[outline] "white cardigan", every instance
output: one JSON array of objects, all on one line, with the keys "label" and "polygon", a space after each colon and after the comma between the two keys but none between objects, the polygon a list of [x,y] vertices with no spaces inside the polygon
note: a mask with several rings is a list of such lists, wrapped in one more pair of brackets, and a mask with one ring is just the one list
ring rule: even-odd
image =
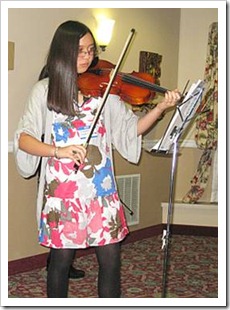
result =
[{"label": "white cardigan", "polygon": [[[53,114],[47,107],[48,79],[43,79],[35,84],[28,99],[24,113],[19,122],[18,128],[15,133],[14,142],[14,152],[17,169],[20,175],[25,178],[35,175],[41,158],[27,153],[19,149],[18,144],[19,137],[22,132],[26,132],[40,141],[43,134],[46,136],[43,142],[50,143],[51,129],[52,128]],[[137,136],[137,125],[138,117],[123,103],[117,95],[109,95],[102,112],[104,114],[105,124],[108,135],[108,143],[112,143],[115,148],[124,158],[133,163],[137,163],[139,160],[141,152],[141,136]],[[47,163],[48,157],[43,157],[42,159],[37,199],[37,220],[39,226],[42,205],[45,181],[45,168]],[[111,152],[111,159],[112,157],[112,150]]]}]

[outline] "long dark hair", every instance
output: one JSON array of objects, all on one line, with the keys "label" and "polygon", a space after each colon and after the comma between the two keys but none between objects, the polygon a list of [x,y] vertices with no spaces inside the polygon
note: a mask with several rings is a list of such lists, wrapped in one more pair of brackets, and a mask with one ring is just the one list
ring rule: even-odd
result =
[{"label": "long dark hair", "polygon": [[93,35],[90,29],[85,25],[76,21],[66,21],[57,28],[50,46],[46,64],[40,73],[39,80],[49,76],[48,102],[47,104],[49,109],[67,115],[75,115],[73,104],[73,99],[77,99],[78,90],[77,83],[77,61],[79,45],[79,41],[86,33],[91,33],[96,51],[96,43]]}]

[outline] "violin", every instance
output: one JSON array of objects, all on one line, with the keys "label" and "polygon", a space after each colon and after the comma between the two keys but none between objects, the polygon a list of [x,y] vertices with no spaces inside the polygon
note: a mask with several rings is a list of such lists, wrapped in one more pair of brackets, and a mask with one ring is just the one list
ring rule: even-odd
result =
[{"label": "violin", "polygon": [[[122,100],[132,105],[141,105],[148,102],[154,98],[157,92],[163,93],[167,92],[167,89],[154,84],[155,80],[153,76],[147,73],[133,71],[132,73],[127,74],[118,72],[111,86],[109,93],[119,95]],[[104,60],[99,60],[98,58],[97,64],[91,68],[86,72],[79,75],[78,80],[78,86],[82,94],[85,96],[102,97],[107,87],[110,80],[110,76],[112,71],[115,67],[111,62]]]}]

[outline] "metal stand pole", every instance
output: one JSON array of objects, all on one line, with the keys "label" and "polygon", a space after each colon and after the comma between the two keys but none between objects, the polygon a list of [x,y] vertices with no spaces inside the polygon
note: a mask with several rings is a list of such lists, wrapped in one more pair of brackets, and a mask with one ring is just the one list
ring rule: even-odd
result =
[{"label": "metal stand pole", "polygon": [[170,229],[170,225],[173,212],[173,202],[174,190],[175,176],[177,160],[178,146],[178,141],[179,137],[175,140],[173,144],[173,151],[172,162],[170,180],[170,185],[169,202],[168,206],[167,223],[167,229],[163,231],[162,244],[162,249],[164,249],[163,271],[162,290],[162,298],[166,298],[166,285],[167,275],[168,259],[169,245]]}]

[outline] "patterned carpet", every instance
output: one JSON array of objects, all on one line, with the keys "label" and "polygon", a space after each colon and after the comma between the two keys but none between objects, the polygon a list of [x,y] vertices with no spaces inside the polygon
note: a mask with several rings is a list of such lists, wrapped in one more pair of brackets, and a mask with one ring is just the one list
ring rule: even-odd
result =
[{"label": "patterned carpet", "polygon": [[[214,237],[184,236],[179,235],[173,235],[170,239],[166,292],[166,298],[218,298],[218,239]],[[122,298],[157,298],[161,297],[162,291],[162,285],[163,263],[164,252],[161,248],[162,245],[161,236],[154,236],[122,246]],[[44,268],[9,276],[9,298],[46,298],[46,272]],[[94,254],[90,255],[79,257],[75,263],[75,267],[85,270],[86,274],[84,279],[70,280],[69,291],[69,298],[97,298],[97,262]]]}]

